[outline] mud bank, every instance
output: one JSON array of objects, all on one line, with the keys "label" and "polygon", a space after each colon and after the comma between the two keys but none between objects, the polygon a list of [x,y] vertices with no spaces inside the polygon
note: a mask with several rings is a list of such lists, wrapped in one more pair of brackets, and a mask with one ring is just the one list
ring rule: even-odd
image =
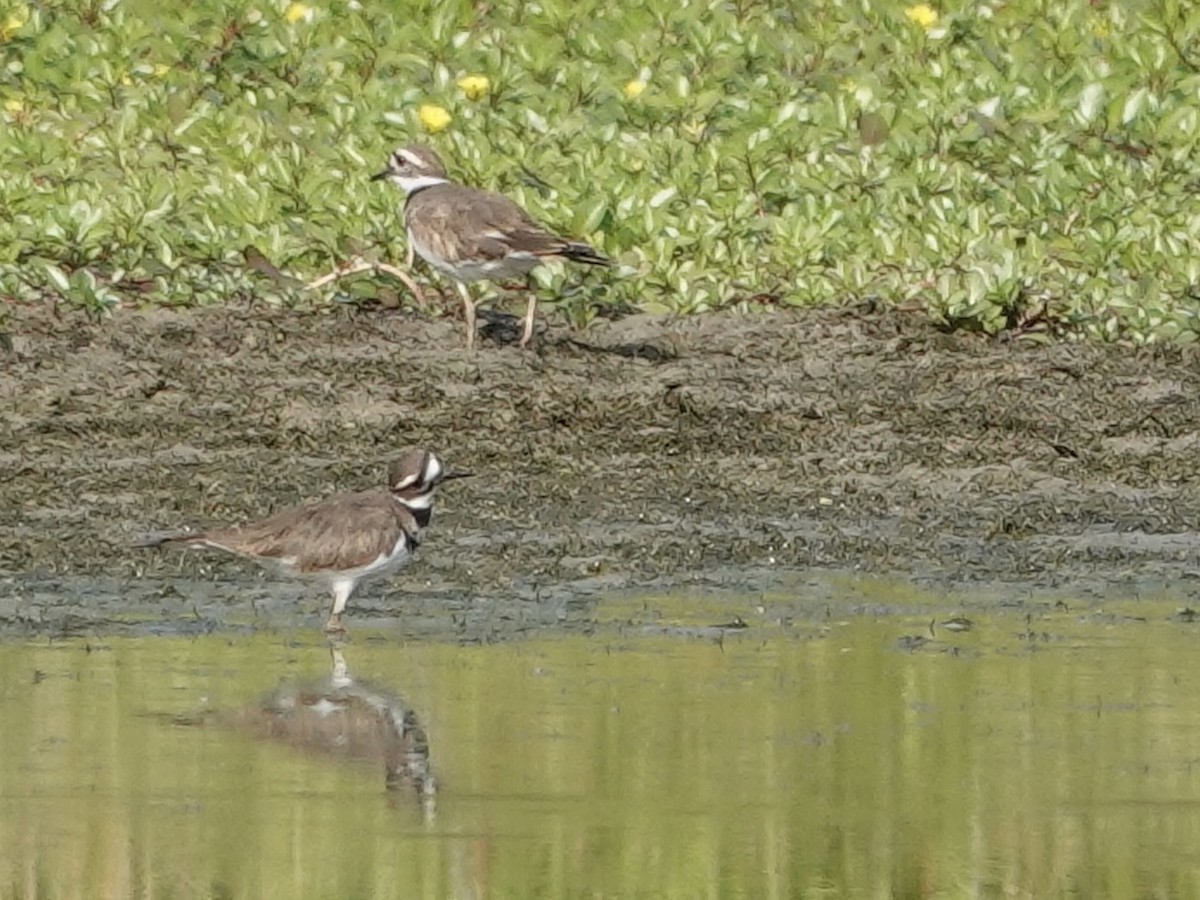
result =
[{"label": "mud bank", "polygon": [[[212,623],[252,619],[261,606],[317,622],[321,591],[263,583],[253,567],[212,555],[138,551],[128,543],[151,530],[241,520],[322,494],[374,485],[399,446],[423,444],[479,476],[446,487],[419,561],[389,582],[365,585],[350,608],[368,619],[430,609],[427,634],[458,634],[483,602],[493,623],[517,629],[588,619],[594,600],[611,593],[687,586],[758,591],[806,583],[806,572],[835,571],[892,576],[923,586],[1076,594],[1167,590],[1185,597],[1199,568],[1200,355],[1193,349],[1035,343],[940,332],[916,316],[851,310],[669,319],[633,316],[574,332],[553,324],[529,354],[485,337],[475,354],[462,349],[459,323],[400,312],[340,310],[319,313],[253,309],[123,312],[104,322],[14,307],[0,339],[0,629],[25,631],[117,623],[129,617]],[[187,585],[215,584],[203,613]]]}]

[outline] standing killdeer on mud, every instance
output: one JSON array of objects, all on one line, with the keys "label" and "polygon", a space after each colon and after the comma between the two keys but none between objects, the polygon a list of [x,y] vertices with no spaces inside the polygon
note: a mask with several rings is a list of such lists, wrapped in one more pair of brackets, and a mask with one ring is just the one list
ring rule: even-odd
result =
[{"label": "standing killdeer on mud", "polygon": [[138,546],[177,544],[214,548],[275,566],[289,576],[325,581],[333,595],[333,606],[324,630],[342,632],[341,615],[360,578],[390,573],[407,563],[418,545],[421,531],[430,521],[435,490],[442,482],[471,474],[464,472],[447,472],[433,452],[411,448],[390,465],[387,488],[335,495],[317,502],[279,512],[263,520],[240,527],[157,537],[140,542]]},{"label": "standing killdeer on mud", "polygon": [[[558,258],[590,265],[611,265],[611,261],[586,244],[560,237],[542,227],[521,207],[502,195],[450,182],[443,164],[434,151],[420,145],[400,148],[390,158],[386,169],[372,176],[372,180],[390,179],[406,193],[405,219],[410,247],[434,268],[454,279],[464,302],[468,348],[474,347],[475,305],[466,284],[481,280],[495,281],[526,275],[545,259]],[[520,346],[526,347],[532,335],[537,300],[531,288]]]}]

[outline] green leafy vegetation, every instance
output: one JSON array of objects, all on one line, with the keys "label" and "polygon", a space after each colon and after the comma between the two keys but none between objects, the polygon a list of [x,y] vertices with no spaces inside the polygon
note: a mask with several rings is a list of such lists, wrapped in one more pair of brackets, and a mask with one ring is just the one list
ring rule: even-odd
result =
[{"label": "green leafy vegetation", "polygon": [[959,327],[1133,339],[1190,338],[1200,329],[1200,8],[1183,0],[1011,0],[941,6],[829,0],[789,5],[740,0],[649,0],[641,5],[578,0],[501,4],[447,0],[255,4],[210,0],[164,7],[155,0],[48,0],[0,8],[0,295],[19,302],[52,298],[100,313],[121,305],[218,303],[252,297],[280,304],[326,303],[408,291],[385,275],[362,274],[310,292],[303,284],[357,258],[402,264],[405,254],[399,192],[367,180],[398,144],[424,139],[440,151],[460,180],[508,192],[544,222],[599,245],[622,265],[612,272],[551,272],[539,290],[576,323],[611,305],[695,313],[734,305],[799,305],[871,301],[907,305]]}]

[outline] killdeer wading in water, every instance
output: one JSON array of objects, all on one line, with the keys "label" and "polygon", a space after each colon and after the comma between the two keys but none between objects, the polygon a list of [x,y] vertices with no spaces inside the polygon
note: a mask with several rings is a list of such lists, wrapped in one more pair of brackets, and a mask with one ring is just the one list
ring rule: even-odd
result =
[{"label": "killdeer wading in water", "polygon": [[[612,262],[585,243],[560,237],[542,227],[521,207],[502,195],[450,182],[443,164],[434,151],[420,145],[399,148],[390,158],[386,169],[372,176],[372,180],[390,179],[406,193],[405,220],[410,247],[426,262],[455,281],[464,303],[468,348],[474,347],[475,303],[466,284],[481,280],[498,281],[526,275],[544,260],[557,258],[590,265],[608,266]],[[537,300],[531,288],[520,346],[525,348],[531,339]]]},{"label": "killdeer wading in water", "polygon": [[174,544],[214,548],[275,566],[289,576],[318,580],[327,584],[333,595],[332,609],[324,630],[343,632],[341,616],[356,585],[363,577],[388,574],[408,562],[419,543],[421,531],[430,522],[434,493],[442,482],[471,474],[464,472],[448,472],[434,453],[412,448],[390,464],[387,488],[335,495],[314,503],[282,511],[258,522],[239,527],[158,537],[141,542],[139,546]]}]

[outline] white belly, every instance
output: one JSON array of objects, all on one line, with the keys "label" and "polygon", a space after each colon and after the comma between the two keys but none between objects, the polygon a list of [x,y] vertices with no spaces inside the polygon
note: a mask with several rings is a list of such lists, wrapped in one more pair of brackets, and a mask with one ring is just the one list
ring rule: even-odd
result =
[{"label": "white belly", "polygon": [[452,270],[446,271],[460,281],[469,282],[481,280],[501,280],[525,275],[540,263],[540,259],[532,254],[516,253],[499,260],[491,260],[483,262],[462,261]]},{"label": "white belly", "polygon": [[367,576],[384,575],[393,572],[402,567],[410,561],[412,555],[408,548],[407,537],[402,534],[390,553],[382,554],[373,561],[356,569],[341,573],[341,577],[361,578]]},{"label": "white belly", "polygon": [[462,282],[472,282],[482,280],[501,280],[525,275],[541,262],[540,258],[530,253],[513,253],[501,259],[481,261],[462,260],[451,262],[440,255],[428,244],[418,240],[410,229],[407,234],[410,245],[419,256],[435,269],[452,278]]}]

